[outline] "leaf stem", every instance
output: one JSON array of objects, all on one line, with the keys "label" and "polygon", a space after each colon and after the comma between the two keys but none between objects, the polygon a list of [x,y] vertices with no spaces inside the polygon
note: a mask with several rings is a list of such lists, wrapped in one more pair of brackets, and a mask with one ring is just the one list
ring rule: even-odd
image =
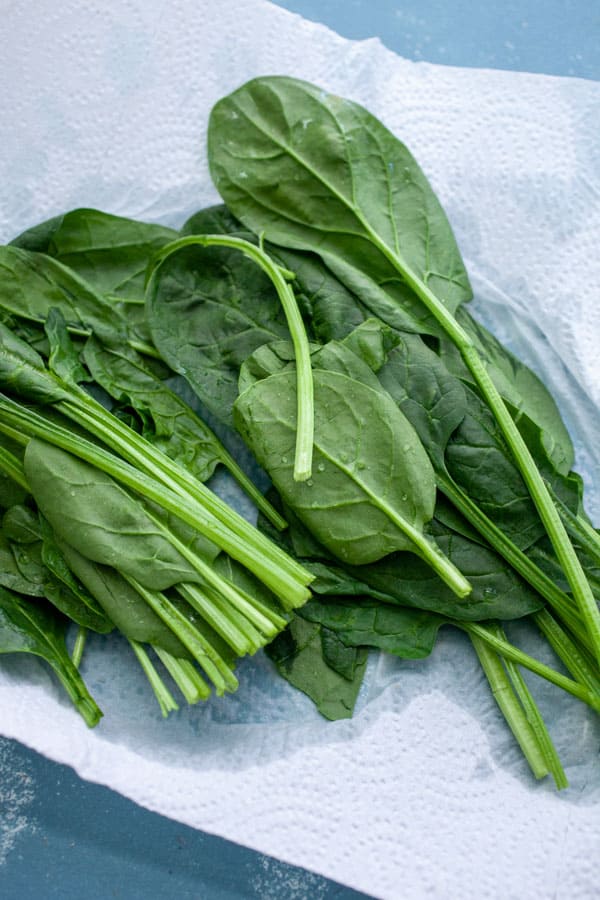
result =
[{"label": "leaf stem", "polygon": [[[155,502],[187,523],[214,542],[251,571],[279,597],[284,605],[295,606],[302,605],[309,595],[290,565],[279,565],[280,558],[287,563],[289,558],[280,551],[275,554],[275,544],[267,543],[270,554],[236,535],[199,502],[179,491],[175,493],[145,474],[97,445],[19,405],[0,394],[0,431],[22,443],[27,443],[26,435],[39,437],[89,462],[140,494]],[[303,580],[309,581],[312,577],[308,572]],[[301,572],[306,572],[299,566],[295,567]]]},{"label": "leaf stem", "polygon": [[153,649],[179,688],[187,703],[192,705],[202,700],[208,699],[211,693],[210,689],[189,660],[176,658],[159,646],[153,645]]},{"label": "leaf stem", "polygon": [[550,771],[534,730],[516,696],[499,655],[490,648],[484,640],[474,634],[469,634],[471,641],[490,686],[493,696],[522,751],[536,779],[544,778]]},{"label": "leaf stem", "polygon": [[163,717],[167,717],[170,712],[177,711],[179,707],[171,693],[165,685],[142,644],[129,638],[129,642],[152,688],[161,710]]},{"label": "leaf stem", "polygon": [[597,711],[600,711],[600,695],[575,681],[570,679],[525,653],[507,641],[500,638],[486,627],[477,623],[458,622],[454,619],[453,624],[467,632],[471,636],[479,637],[505,658],[525,667],[576,697]]},{"label": "leaf stem", "polygon": [[575,679],[595,693],[600,694],[600,680],[591,660],[589,661],[569,636],[555,620],[547,610],[543,609],[533,615],[534,621],[556,654]]},{"label": "leaf stem", "polygon": [[218,695],[222,695],[225,690],[234,691],[239,687],[237,679],[229,667],[199,630],[195,629],[184,615],[162,593],[146,589],[134,578],[125,574],[121,573],[140,595],[173,632],[190,652],[213,683]]},{"label": "leaf stem", "polygon": [[439,489],[503,558],[548,602],[582,643],[588,647],[592,646],[588,634],[583,625],[579,612],[568,595],[563,591],[498,528],[458,485],[444,472],[436,470],[436,481]]},{"label": "leaf stem", "polygon": [[87,637],[87,629],[83,626],[79,626],[77,632],[76,637],[71,656],[72,661],[74,666],[79,670]]},{"label": "leaf stem", "polygon": [[241,238],[229,235],[192,235],[173,241],[161,249],[155,258],[154,272],[169,255],[185,247],[196,245],[204,247],[217,246],[232,248],[240,251],[259,266],[271,280],[276,290],[286,317],[296,359],[297,387],[297,422],[294,476],[295,481],[306,481],[311,477],[314,427],[314,396],[309,344],[300,312],[292,289],[287,280],[292,274],[275,263],[265,252],[263,248]]},{"label": "leaf stem", "polygon": [[458,322],[453,314],[412,270],[401,257],[392,251],[361,216],[372,240],[421,300],[456,346],[494,416],[512,453],[561,565],[588,631],[596,659],[600,662],[600,612],[592,591],[559,514],[529,450],[499,392],[493,382],[471,338]]}]

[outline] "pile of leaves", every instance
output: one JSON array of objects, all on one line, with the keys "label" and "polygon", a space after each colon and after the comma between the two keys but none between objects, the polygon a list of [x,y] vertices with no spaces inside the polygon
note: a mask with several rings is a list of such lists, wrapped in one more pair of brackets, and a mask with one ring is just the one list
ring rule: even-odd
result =
[{"label": "pile of leaves", "polygon": [[[352,715],[371,648],[414,660],[431,654],[439,628],[448,624],[466,631],[500,706],[536,777],[552,774],[558,787],[567,786],[564,772],[520,667],[527,667],[592,707],[600,709],[600,538],[584,511],[582,479],[572,471],[575,451],[555,403],[541,381],[468,313],[471,286],[448,222],[422,171],[404,145],[363,108],[298,80],[274,76],[250,82],[215,105],[209,125],[209,159],[213,180],[226,204],[199,211],[178,231],[81,208],[30,229],[0,251],[1,371],[0,413],[3,525],[0,649],[37,651],[50,661],[80,704],[93,704],[64,648],[65,616],[78,624],[77,662],[85,629],[123,631],[147,673],[165,712],[176,705],[148,655],[149,644],[191,702],[208,695],[196,663],[220,692],[235,688],[234,659],[265,645],[282,676],[312,697],[328,719]],[[264,498],[215,435],[172,389],[174,373],[189,385],[221,436],[237,431],[273,484]],[[258,532],[230,510],[202,484],[222,463],[259,506]],[[533,620],[565,668],[551,669],[508,642],[502,623],[526,617]]]}]

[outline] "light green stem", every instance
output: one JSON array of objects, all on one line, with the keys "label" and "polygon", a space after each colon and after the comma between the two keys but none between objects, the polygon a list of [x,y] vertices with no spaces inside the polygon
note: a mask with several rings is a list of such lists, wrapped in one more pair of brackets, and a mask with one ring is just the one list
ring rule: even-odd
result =
[{"label": "light green stem", "polygon": [[508,642],[498,637],[487,628],[476,623],[472,623],[453,621],[456,626],[462,628],[471,636],[479,637],[487,643],[503,657],[523,666],[581,700],[595,710],[600,712],[600,696],[579,683],[568,678],[530,656]]},{"label": "light green stem", "polygon": [[179,688],[187,703],[192,705],[209,698],[211,691],[189,660],[178,659],[160,647],[153,645],[153,649]]},{"label": "light green stem", "polygon": [[470,638],[484,672],[488,680],[493,696],[522,751],[535,777],[540,780],[550,772],[545,758],[533,729],[516,697],[500,658],[483,640],[474,634],[469,634]]},{"label": "light green stem", "polygon": [[164,683],[161,678],[142,644],[129,638],[129,642],[152,688],[160,707],[163,717],[167,717],[170,712],[178,710],[178,706],[173,696]]},{"label": "light green stem", "polygon": [[87,628],[80,625],[77,631],[76,637],[71,656],[72,661],[74,666],[79,669],[82,659],[87,636]]},{"label": "light green stem", "polygon": [[222,695],[225,690],[234,691],[238,688],[238,682],[234,674],[202,634],[192,626],[186,617],[161,593],[145,588],[136,579],[121,573],[140,595],[173,632],[190,652],[213,683],[218,694]]},{"label": "light green stem", "polygon": [[596,693],[600,694],[600,679],[595,669],[593,660],[587,658],[561,627],[553,618],[549,612],[544,609],[535,614],[533,618],[541,632],[545,636],[553,650],[576,680]]},{"label": "light green stem", "polygon": [[[189,500],[193,499],[230,532],[244,541],[245,545],[257,550],[256,559],[264,575],[258,575],[267,585],[275,573],[281,571],[305,586],[312,580],[312,575],[292,559],[186,470],[161,453],[142,437],[120,422],[84,392],[76,401],[62,401],[55,405],[66,415],[74,421],[84,425],[88,430],[116,449],[135,467],[163,484],[170,490]],[[281,599],[284,606],[302,605],[309,596],[308,591],[301,591],[291,596],[284,594]],[[235,552],[227,551],[230,555],[237,559]]]},{"label": "light green stem", "polygon": [[220,246],[238,250],[258,265],[272,281],[285,314],[295,354],[297,379],[297,422],[294,476],[295,481],[306,481],[311,477],[314,427],[314,391],[308,339],[292,288],[286,280],[294,275],[276,264],[261,247],[240,238],[228,235],[190,235],[168,244],[157,253],[155,264],[158,268],[168,256],[184,247],[193,246]]},{"label": "light green stem", "polygon": [[[538,745],[546,762],[549,771],[552,775],[558,790],[568,788],[568,782],[561,763],[542,716],[524,679],[518,667],[510,660],[505,659],[504,663],[510,679],[537,740]],[[506,640],[506,636],[501,628],[492,626],[497,636]]]},{"label": "light green stem", "polygon": [[[70,452],[100,469],[135,491],[155,502],[196,529],[249,569],[277,595],[291,605],[303,605],[310,593],[287,571],[283,571],[270,559],[266,559],[259,549],[242,540],[196,501],[180,492],[174,493],[156,480],[92,443],[0,395],[0,431],[24,444],[28,442],[26,435],[39,437]],[[313,577],[307,573],[309,579]]]}]

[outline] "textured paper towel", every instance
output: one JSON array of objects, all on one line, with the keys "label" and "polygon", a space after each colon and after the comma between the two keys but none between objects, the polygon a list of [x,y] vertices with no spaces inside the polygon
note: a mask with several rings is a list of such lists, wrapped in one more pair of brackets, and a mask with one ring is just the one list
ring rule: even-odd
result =
[{"label": "textured paper towel", "polygon": [[[556,394],[578,439],[578,464],[590,486],[590,512],[598,518],[600,370],[598,366],[600,263],[597,245],[600,221],[599,146],[600,86],[591,82],[414,64],[396,57],[376,41],[350,42],[265,2],[73,2],[13,5],[2,20],[0,198],[0,240],[48,216],[81,204],[175,225],[216,197],[208,177],[204,149],[207,115],[214,100],[254,75],[280,73],[304,77],[365,104],[409,145],[433,183],[452,221],[475,286],[477,314],[542,374]],[[13,656],[0,665],[1,732],[73,766],[83,777],[109,785],[151,809],[314,870],[381,897],[593,897],[596,893],[595,863],[600,822],[597,724],[580,704],[543,685],[535,688],[574,787],[558,797],[548,784],[534,784],[496,709],[474,657],[460,634],[443,633],[431,659],[410,664],[382,657],[371,666],[356,716],[351,722],[325,723],[307,700],[275,677],[265,657],[243,662],[240,693],[161,721],[145,683],[119,640],[91,639],[84,674],[107,715],[97,730],[87,731],[42,666]],[[538,652],[536,640],[520,625],[513,633]]]}]

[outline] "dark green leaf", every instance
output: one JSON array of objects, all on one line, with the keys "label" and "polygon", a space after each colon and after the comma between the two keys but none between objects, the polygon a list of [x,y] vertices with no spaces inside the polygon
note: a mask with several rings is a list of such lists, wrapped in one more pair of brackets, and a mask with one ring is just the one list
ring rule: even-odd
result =
[{"label": "dark green leaf", "polygon": [[327,664],[323,656],[320,626],[295,617],[290,624],[266,649],[267,654],[273,659],[280,674],[294,686],[309,696],[313,701],[322,715],[331,720],[351,717],[362,681],[366,664],[366,651],[362,652],[356,664],[352,681],[341,675]]},{"label": "dark green leaf", "polygon": [[43,658],[52,668],[69,694],[74,704],[90,726],[96,725],[102,714],[90,696],[77,670],[70,659],[65,644],[66,620],[44,602],[25,599],[17,596],[4,588],[0,587],[0,653],[26,652]]},{"label": "dark green leaf", "polygon": [[142,504],[103,472],[58,448],[37,440],[31,440],[25,454],[25,470],[35,500],[57,536],[94,561],[117,568],[140,581],[145,586],[160,590],[180,581],[196,581],[196,572],[169,542],[160,528],[150,517]]},{"label": "dark green leaf", "polygon": [[285,77],[270,77],[253,80],[215,105],[209,125],[209,159],[213,180],[233,214],[256,233],[264,233],[267,240],[289,248],[316,251],[339,279],[358,296],[371,312],[394,327],[405,330],[437,333],[437,326],[387,257],[389,253],[401,258],[452,311],[471,296],[469,283],[448,222],[429,184],[407,149],[379,122],[362,107],[306,83]]},{"label": "dark green leaf", "polygon": [[310,602],[302,609],[302,616],[311,622],[321,624],[335,632],[342,642],[350,646],[371,646],[404,658],[417,659],[427,657],[432,651],[439,629],[447,620],[440,616],[424,611],[351,600],[341,600],[335,603]]},{"label": "dark green leaf", "polygon": [[201,401],[219,421],[232,426],[232,407],[236,396],[240,365],[257,347],[274,340],[288,337],[286,321],[274,288],[268,277],[253,263],[236,250],[191,247],[170,255],[156,272],[149,287],[147,303],[147,314],[154,342],[165,360],[175,372],[184,376]]}]

